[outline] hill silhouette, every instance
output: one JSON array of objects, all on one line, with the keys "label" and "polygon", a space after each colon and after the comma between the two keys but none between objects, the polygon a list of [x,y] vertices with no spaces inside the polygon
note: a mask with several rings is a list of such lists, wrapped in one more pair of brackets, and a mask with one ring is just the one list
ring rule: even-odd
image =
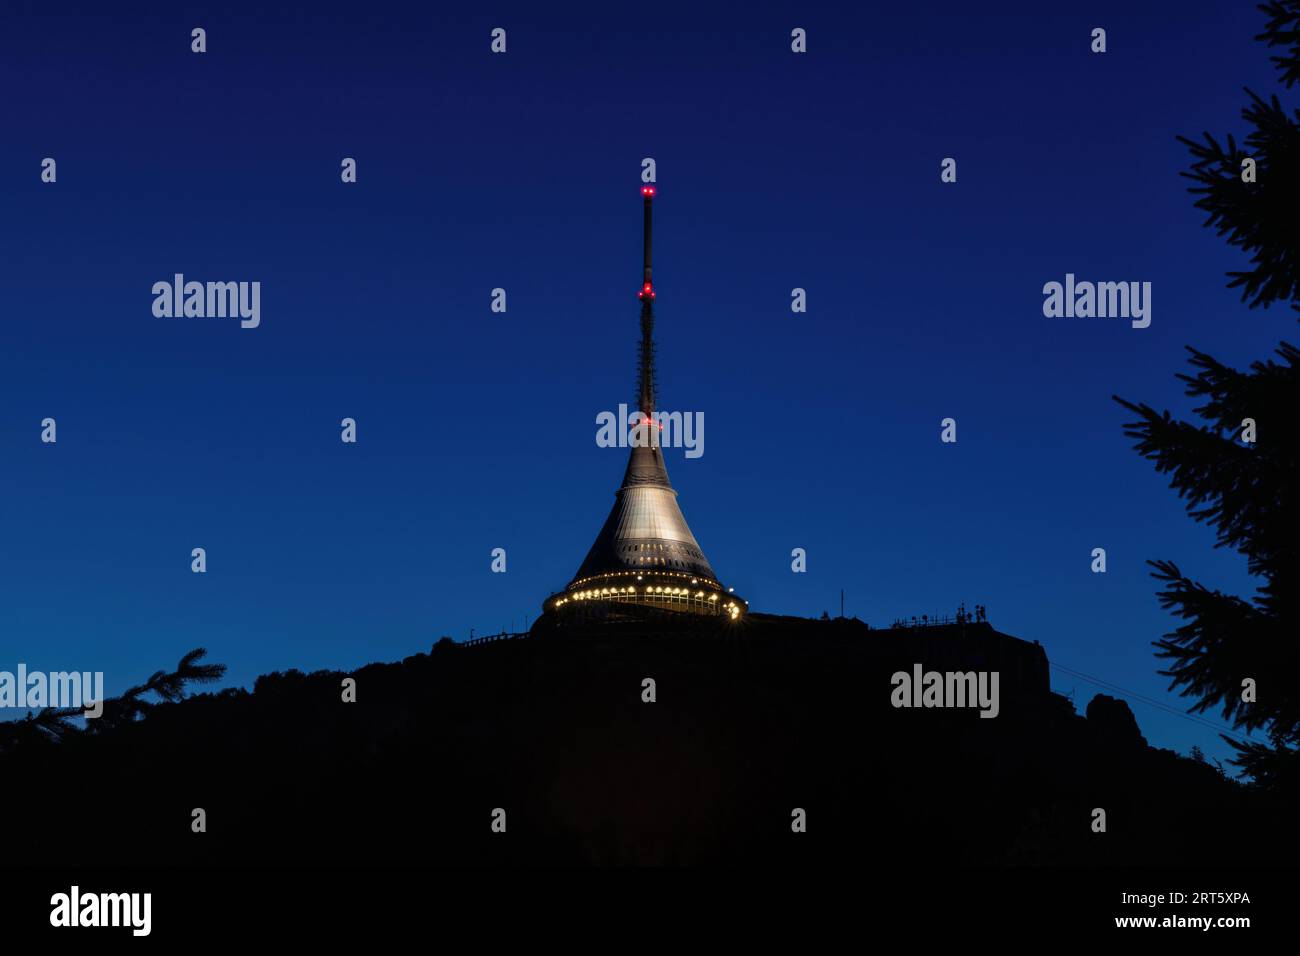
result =
[{"label": "hill silhouette", "polygon": [[[1158,865],[1271,864],[1294,860],[1295,826],[1278,796],[1232,781],[1207,764],[1148,746],[1125,703],[1099,695],[1084,716],[1048,686],[1045,650],[979,622],[920,628],[873,629],[853,619],[812,620],[751,614],[740,622],[635,622],[580,632],[557,630],[544,617],[528,636],[467,647],[443,639],[427,653],[350,672],[276,673],[259,677],[252,691],[230,689],[154,705],[142,717],[93,734],[27,739],[0,755],[12,858],[67,864],[401,864],[443,866],[606,864],[825,864],[893,860],[900,866],[972,864]],[[1000,713],[986,720],[973,710],[894,708],[889,675],[917,664],[929,669],[988,669],[1002,674]],[[1107,832],[1092,832],[1092,809],[1106,809]],[[791,832],[794,808],[806,811],[807,833]],[[190,829],[195,807],[206,811],[206,833]],[[356,680],[356,702],[343,703],[343,678]],[[491,831],[495,808],[505,810],[506,833]],[[642,701],[644,678],[655,680],[655,702]]]}]

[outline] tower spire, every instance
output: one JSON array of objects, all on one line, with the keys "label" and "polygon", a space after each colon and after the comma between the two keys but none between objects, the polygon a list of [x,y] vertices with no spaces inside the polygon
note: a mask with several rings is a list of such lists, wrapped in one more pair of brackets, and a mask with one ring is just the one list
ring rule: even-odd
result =
[{"label": "tower spire", "polygon": [[641,336],[638,352],[637,410],[644,416],[640,423],[640,438],[645,444],[633,448],[624,477],[624,485],[652,483],[671,489],[659,442],[659,427],[655,418],[656,408],[655,344],[653,339],[655,294],[652,278],[652,203],[656,191],[654,185],[644,185],[641,190],[643,198],[643,282],[638,296],[641,302],[640,322]]},{"label": "tower spire", "polygon": [[643,237],[644,259],[644,272],[643,281],[648,292],[652,281],[651,255],[652,245],[652,202],[655,191],[653,186],[647,186],[642,189],[644,200],[644,215],[643,219],[644,225]]},{"label": "tower spire", "polygon": [[640,411],[652,417],[655,412],[655,372],[653,335],[654,321],[653,305],[655,297],[652,279],[652,203],[656,188],[648,185],[642,188],[643,206],[643,282],[639,297],[641,301],[641,340],[639,350],[638,384],[636,397]]}]

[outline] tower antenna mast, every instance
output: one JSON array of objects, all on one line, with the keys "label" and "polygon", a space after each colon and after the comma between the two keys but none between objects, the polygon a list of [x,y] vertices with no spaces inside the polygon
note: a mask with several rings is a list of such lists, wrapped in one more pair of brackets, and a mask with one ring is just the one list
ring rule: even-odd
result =
[{"label": "tower antenna mast", "polygon": [[652,419],[655,413],[655,349],[653,340],[654,318],[653,304],[655,297],[652,276],[652,204],[656,189],[651,184],[642,187],[643,203],[643,283],[639,296],[641,300],[639,362],[637,396],[640,411]]}]

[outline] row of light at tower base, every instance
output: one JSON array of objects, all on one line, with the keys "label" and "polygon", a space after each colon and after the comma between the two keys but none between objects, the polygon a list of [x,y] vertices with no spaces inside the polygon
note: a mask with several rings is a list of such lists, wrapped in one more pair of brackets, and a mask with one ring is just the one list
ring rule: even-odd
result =
[{"label": "row of light at tower base", "polygon": [[593,588],[574,591],[555,601],[553,605],[557,610],[571,602],[604,601],[645,604],[685,605],[691,609],[712,615],[726,614],[734,621],[743,612],[740,606],[733,598],[721,603],[717,592],[706,596],[703,590],[692,592],[686,587],[646,586],[640,592],[636,586]]}]

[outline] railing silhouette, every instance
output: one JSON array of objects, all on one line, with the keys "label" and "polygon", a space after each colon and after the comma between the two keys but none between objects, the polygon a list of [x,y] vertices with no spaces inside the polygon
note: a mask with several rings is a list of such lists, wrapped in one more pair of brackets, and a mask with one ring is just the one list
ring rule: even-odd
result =
[{"label": "railing silhouette", "polygon": [[461,647],[481,646],[485,644],[514,640],[526,639],[530,636],[530,632],[503,632],[475,637],[459,643]]},{"label": "railing silhouette", "polygon": [[898,618],[893,621],[892,628],[916,628],[987,622],[986,610],[983,605],[975,605],[973,609],[968,610],[963,603],[953,615],[931,615],[925,614],[908,618]]},{"label": "railing silhouette", "polygon": [[[984,605],[975,605],[973,609],[967,609],[964,604],[953,614],[934,615],[924,614],[907,618],[896,618],[890,628],[903,629],[935,627],[988,622]],[[502,642],[526,639],[530,637],[530,631],[510,632],[503,629],[499,632],[475,637],[456,643],[460,647],[473,647]]]}]

